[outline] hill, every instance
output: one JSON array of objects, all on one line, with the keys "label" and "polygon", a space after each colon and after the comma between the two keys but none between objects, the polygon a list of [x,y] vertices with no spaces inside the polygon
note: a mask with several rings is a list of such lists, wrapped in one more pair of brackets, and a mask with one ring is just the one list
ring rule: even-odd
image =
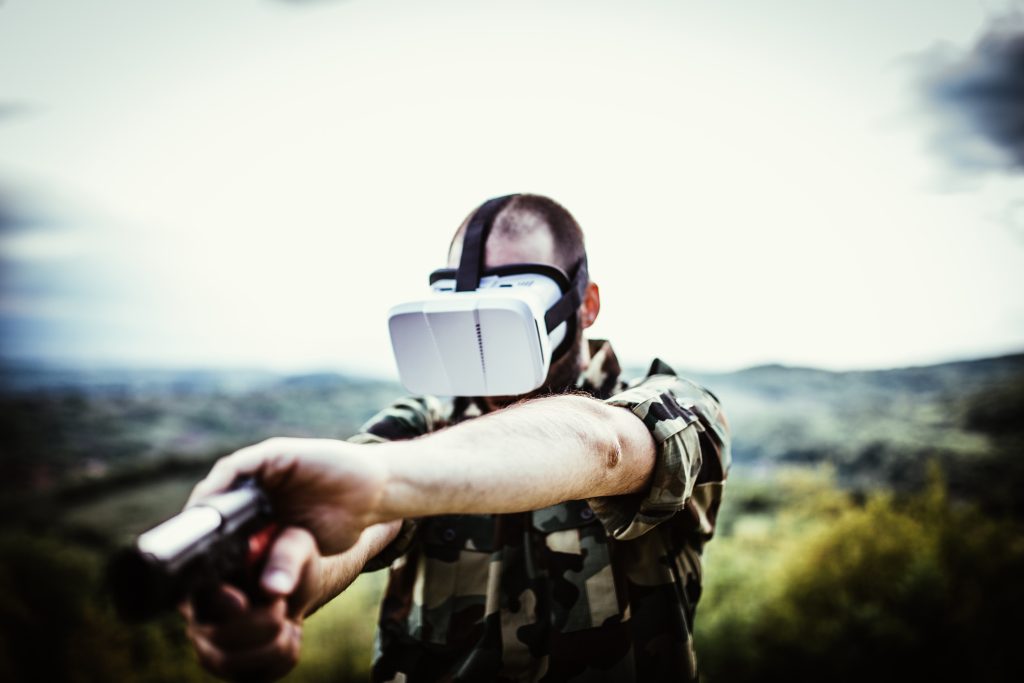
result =
[{"label": "hill", "polygon": [[695,373],[690,375],[712,389],[721,399],[734,428],[734,460],[741,463],[833,463],[847,483],[871,479],[897,485],[916,485],[922,481],[926,460],[936,460],[945,465],[980,459],[1000,448],[1002,439],[1024,423],[1024,407],[1015,395],[1024,384],[1024,353],[993,358],[877,371],[832,372],[809,368],[764,365],[732,373],[709,374]]},{"label": "hill", "polygon": [[[8,474],[4,488],[37,488],[104,477],[119,470],[153,466],[168,459],[205,464],[213,458],[272,435],[348,437],[377,410],[404,392],[393,382],[328,373],[289,376],[259,371],[78,370],[64,368],[0,365],[0,454]],[[1024,386],[1024,353],[1002,357],[878,371],[833,372],[810,368],[765,365],[730,373],[686,373],[718,394],[734,429],[734,462],[754,466],[831,463],[845,485],[868,487],[880,484],[914,488],[922,482],[927,461],[935,460],[953,470],[965,463],[986,463],[1024,423],[1019,387]]]},{"label": "hill", "polygon": [[402,393],[396,383],[331,374],[285,376],[259,371],[80,370],[63,368],[9,366],[0,368],[0,457],[8,474],[0,489],[38,489],[104,477],[125,469],[153,467],[166,460],[207,464],[214,458],[271,436],[345,437],[355,432],[373,413]]},{"label": "hill", "polygon": [[[727,374],[687,373],[719,394],[733,427],[736,455],[714,540],[704,551],[704,587],[695,632],[706,681],[742,681],[772,678],[859,680],[887,670],[892,678],[967,678],[998,681],[1019,679],[1020,655],[999,617],[1024,605],[1021,486],[1024,478],[1024,355],[915,368],[845,373],[767,365]],[[115,548],[181,509],[190,489],[215,457],[272,434],[344,437],[403,390],[393,383],[324,373],[291,377],[259,372],[84,371],[52,368],[0,368],[0,451],[6,474],[0,487],[0,644],[0,680],[91,680],[212,681],[197,665],[176,614],[140,627],[117,622],[103,588],[102,567]],[[383,572],[365,575],[307,622],[302,662],[288,681],[367,679],[375,611],[383,586]]]}]

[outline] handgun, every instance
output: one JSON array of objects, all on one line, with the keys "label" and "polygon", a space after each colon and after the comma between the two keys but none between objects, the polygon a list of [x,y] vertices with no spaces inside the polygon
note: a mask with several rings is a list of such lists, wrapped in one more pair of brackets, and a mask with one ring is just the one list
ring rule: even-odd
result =
[{"label": "handgun", "polygon": [[107,583],[115,608],[122,619],[131,622],[148,620],[170,611],[190,596],[223,582],[234,584],[254,599],[260,598],[258,581],[263,562],[277,529],[272,517],[269,500],[252,477],[237,480],[229,491],[207,497],[139,536],[132,545],[119,551],[108,564]]}]

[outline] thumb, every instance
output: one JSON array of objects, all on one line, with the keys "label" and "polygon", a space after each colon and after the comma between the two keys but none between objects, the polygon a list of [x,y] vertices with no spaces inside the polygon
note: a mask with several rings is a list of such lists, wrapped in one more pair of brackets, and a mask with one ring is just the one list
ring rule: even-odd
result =
[{"label": "thumb", "polygon": [[261,577],[261,588],[272,596],[287,596],[294,592],[307,564],[315,558],[318,553],[316,542],[310,532],[301,527],[287,527],[277,537],[269,552]]}]

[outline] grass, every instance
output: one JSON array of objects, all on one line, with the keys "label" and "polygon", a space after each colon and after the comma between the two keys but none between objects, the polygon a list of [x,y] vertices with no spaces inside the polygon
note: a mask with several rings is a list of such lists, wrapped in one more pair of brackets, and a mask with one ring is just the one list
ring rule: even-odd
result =
[{"label": "grass", "polygon": [[[0,649],[0,681],[58,680],[215,681],[200,666],[186,639],[180,617],[176,613],[140,627],[119,623],[101,589],[102,572],[110,549],[129,542],[136,535],[180,511],[198,477],[191,474],[174,474],[147,481],[137,481],[62,503],[59,498],[40,499],[29,519],[5,519],[0,535]],[[302,660],[286,679],[297,683],[330,680],[368,680],[378,608],[386,579],[386,571],[361,576],[341,595],[305,621]]]},{"label": "grass", "polygon": [[310,683],[329,680],[345,681],[354,680],[368,680],[379,604],[386,580],[386,571],[362,575],[340,596],[307,619],[304,629],[303,653],[299,665],[285,680],[291,683]]},{"label": "grass", "polygon": [[[737,467],[730,476],[715,538],[705,549],[705,585],[696,620],[697,649],[706,682],[760,680],[777,676],[795,680],[845,680],[893,678],[876,670],[884,663],[903,676],[947,679],[953,674],[977,680],[1013,680],[1005,674],[1021,663],[1010,631],[999,630],[1000,616],[1024,611],[1024,536],[1016,522],[983,516],[969,505],[950,503],[938,478],[926,492],[911,496],[878,492],[854,495],[836,487],[831,467]],[[118,540],[130,537],[179,510],[196,477],[176,474],[145,482],[135,482],[63,505],[52,500],[48,526],[26,530],[7,520],[0,539],[0,681],[70,680],[213,681],[198,665],[177,614],[141,627],[118,623],[98,588],[106,551]],[[364,574],[347,591],[306,620],[302,659],[286,680],[293,683],[368,679],[378,608],[387,573]]]},{"label": "grass", "polygon": [[158,480],[139,486],[117,490],[107,495],[69,506],[61,510],[56,519],[61,526],[105,537],[115,544],[126,544],[140,533],[171,517],[182,509],[196,481],[196,476],[177,476]]}]

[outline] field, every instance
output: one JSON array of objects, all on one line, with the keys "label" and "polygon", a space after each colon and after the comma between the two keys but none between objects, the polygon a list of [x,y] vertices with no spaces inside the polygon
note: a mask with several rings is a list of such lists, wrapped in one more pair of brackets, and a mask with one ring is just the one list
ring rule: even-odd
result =
[{"label": "field", "polygon": [[[1020,487],[1024,480],[1024,355],[946,365],[866,373],[837,373],[772,366],[700,379],[720,395],[736,434],[734,457],[717,535],[705,553],[705,582],[695,627],[703,677],[707,681],[759,680],[776,676],[799,680],[920,679],[1015,680],[1024,662],[1010,618],[1024,610],[1024,541]],[[83,373],[24,367],[2,369],[0,441],[5,468],[0,539],[0,681],[211,681],[196,665],[176,614],[140,628],[118,623],[102,589],[103,564],[115,548],[180,508],[192,486],[217,455],[271,434],[345,436],[400,391],[395,385],[328,375],[281,377],[260,373]],[[350,590],[307,620],[302,661],[289,681],[366,680],[383,574],[363,575]]]}]

